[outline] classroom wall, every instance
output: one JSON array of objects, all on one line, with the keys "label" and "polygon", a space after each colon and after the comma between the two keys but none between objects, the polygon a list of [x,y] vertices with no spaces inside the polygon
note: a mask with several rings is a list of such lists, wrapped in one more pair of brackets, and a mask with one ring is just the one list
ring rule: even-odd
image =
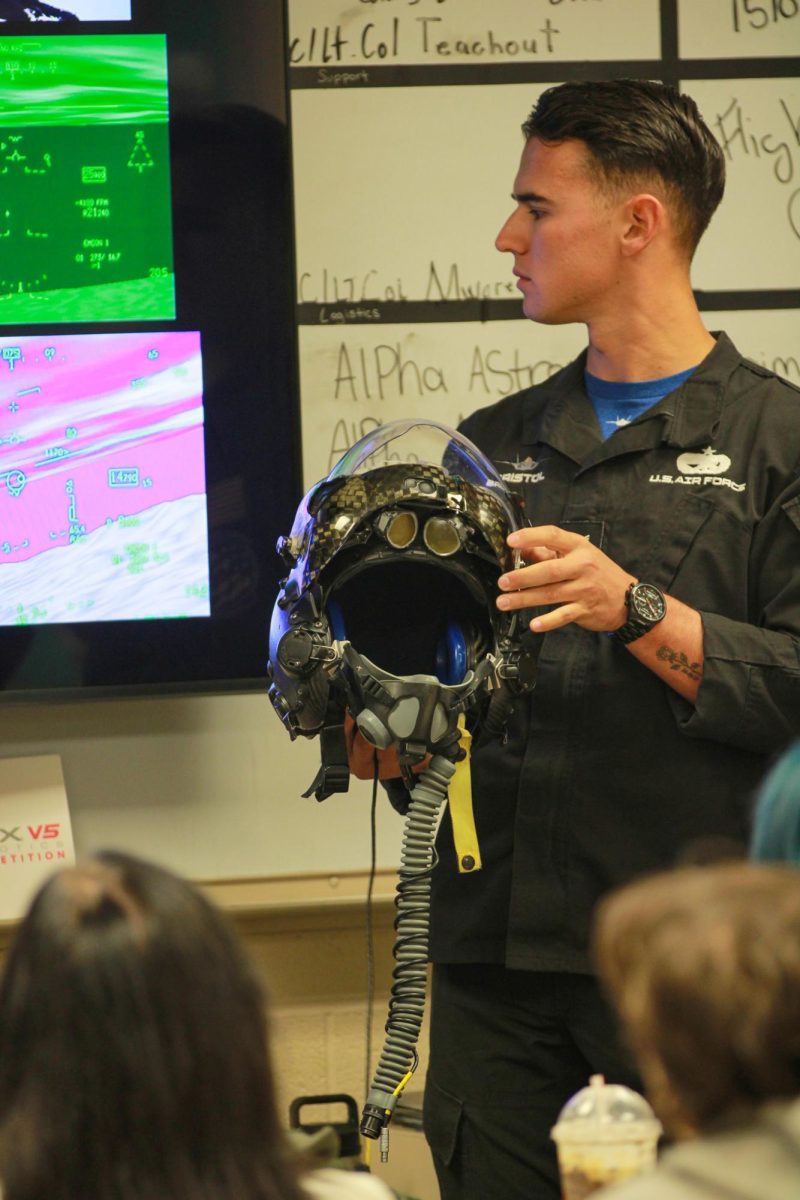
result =
[{"label": "classroom wall", "polygon": [[[349,793],[320,802],[302,796],[319,768],[319,741],[290,740],[269,701],[265,692],[240,695],[119,699],[74,703],[10,705],[3,709],[2,757],[60,754],[78,854],[104,847],[118,847],[156,860],[196,880],[284,876],[307,872],[336,874],[365,868],[370,862],[370,785],[353,779]],[[398,863],[402,823],[380,792],[376,818],[376,862],[381,867]]]}]

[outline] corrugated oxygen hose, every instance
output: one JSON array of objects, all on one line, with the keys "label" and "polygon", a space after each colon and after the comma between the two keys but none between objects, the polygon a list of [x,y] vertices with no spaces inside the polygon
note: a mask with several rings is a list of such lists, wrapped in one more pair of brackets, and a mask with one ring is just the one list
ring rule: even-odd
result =
[{"label": "corrugated oxygen hose", "polygon": [[361,1134],[377,1139],[390,1118],[405,1080],[417,1061],[416,1047],[423,1018],[427,986],[427,975],[431,873],[435,863],[434,843],[440,810],[447,796],[449,782],[455,771],[455,763],[438,754],[420,774],[413,790],[405,824],[397,889],[394,955],[396,959],[384,1045],[362,1115]]}]

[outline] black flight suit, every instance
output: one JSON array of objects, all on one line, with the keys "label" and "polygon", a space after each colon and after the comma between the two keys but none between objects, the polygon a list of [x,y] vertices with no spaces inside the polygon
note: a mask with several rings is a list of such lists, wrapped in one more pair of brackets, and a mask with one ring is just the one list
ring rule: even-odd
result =
[{"label": "black flight suit", "polygon": [[551,524],[587,535],[624,569],[700,611],[704,635],[704,668],[696,706],[691,705],[635,659],[615,637],[570,625],[542,636],[536,688],[515,710],[506,741],[479,742],[472,759],[473,795],[484,869],[471,875],[457,873],[449,819],[442,822],[432,888],[431,960],[435,963],[431,1052],[424,1121],[445,1197],[511,1200],[558,1196],[554,1159],[546,1134],[562,1103],[597,1070],[634,1083],[594,984],[588,945],[593,907],[606,891],[644,873],[746,846],[753,793],[771,760],[800,730],[800,390],[741,356],[722,333],[714,349],[681,386],[604,442],[583,382],[586,353],[547,381],[474,413],[460,427],[523,496],[531,525]]}]

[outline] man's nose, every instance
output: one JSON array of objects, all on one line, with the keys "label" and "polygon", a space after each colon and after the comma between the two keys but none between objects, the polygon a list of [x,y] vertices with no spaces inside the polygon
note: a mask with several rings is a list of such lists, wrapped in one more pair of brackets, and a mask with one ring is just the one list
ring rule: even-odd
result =
[{"label": "man's nose", "polygon": [[503,252],[519,253],[526,247],[523,238],[524,227],[520,219],[520,212],[516,209],[504,223],[495,240],[495,246],[498,251]]}]

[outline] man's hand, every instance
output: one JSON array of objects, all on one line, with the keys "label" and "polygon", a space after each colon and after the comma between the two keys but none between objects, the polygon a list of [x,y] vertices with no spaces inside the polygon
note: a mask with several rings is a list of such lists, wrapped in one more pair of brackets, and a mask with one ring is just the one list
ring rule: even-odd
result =
[{"label": "man's hand", "polygon": [[[514,531],[507,539],[509,546],[518,551],[530,564],[505,573],[499,580],[498,608],[505,610],[554,605],[554,609],[531,620],[530,629],[537,633],[544,633],[574,623],[588,630],[609,632],[619,629],[628,618],[625,595],[629,586],[637,580],[581,535],[551,525]],[[626,650],[671,688],[694,705],[703,676],[704,658],[704,636],[700,613],[673,597],[667,596],[667,615],[651,630],[626,645]]]},{"label": "man's hand", "polygon": [[625,596],[628,586],[637,581],[582,535],[552,526],[541,526],[514,531],[506,540],[530,564],[508,572],[499,579],[501,594],[497,600],[498,608],[506,610],[553,605],[554,609],[533,619],[529,627],[539,634],[573,623],[592,631],[609,631],[619,629],[627,619]]}]

